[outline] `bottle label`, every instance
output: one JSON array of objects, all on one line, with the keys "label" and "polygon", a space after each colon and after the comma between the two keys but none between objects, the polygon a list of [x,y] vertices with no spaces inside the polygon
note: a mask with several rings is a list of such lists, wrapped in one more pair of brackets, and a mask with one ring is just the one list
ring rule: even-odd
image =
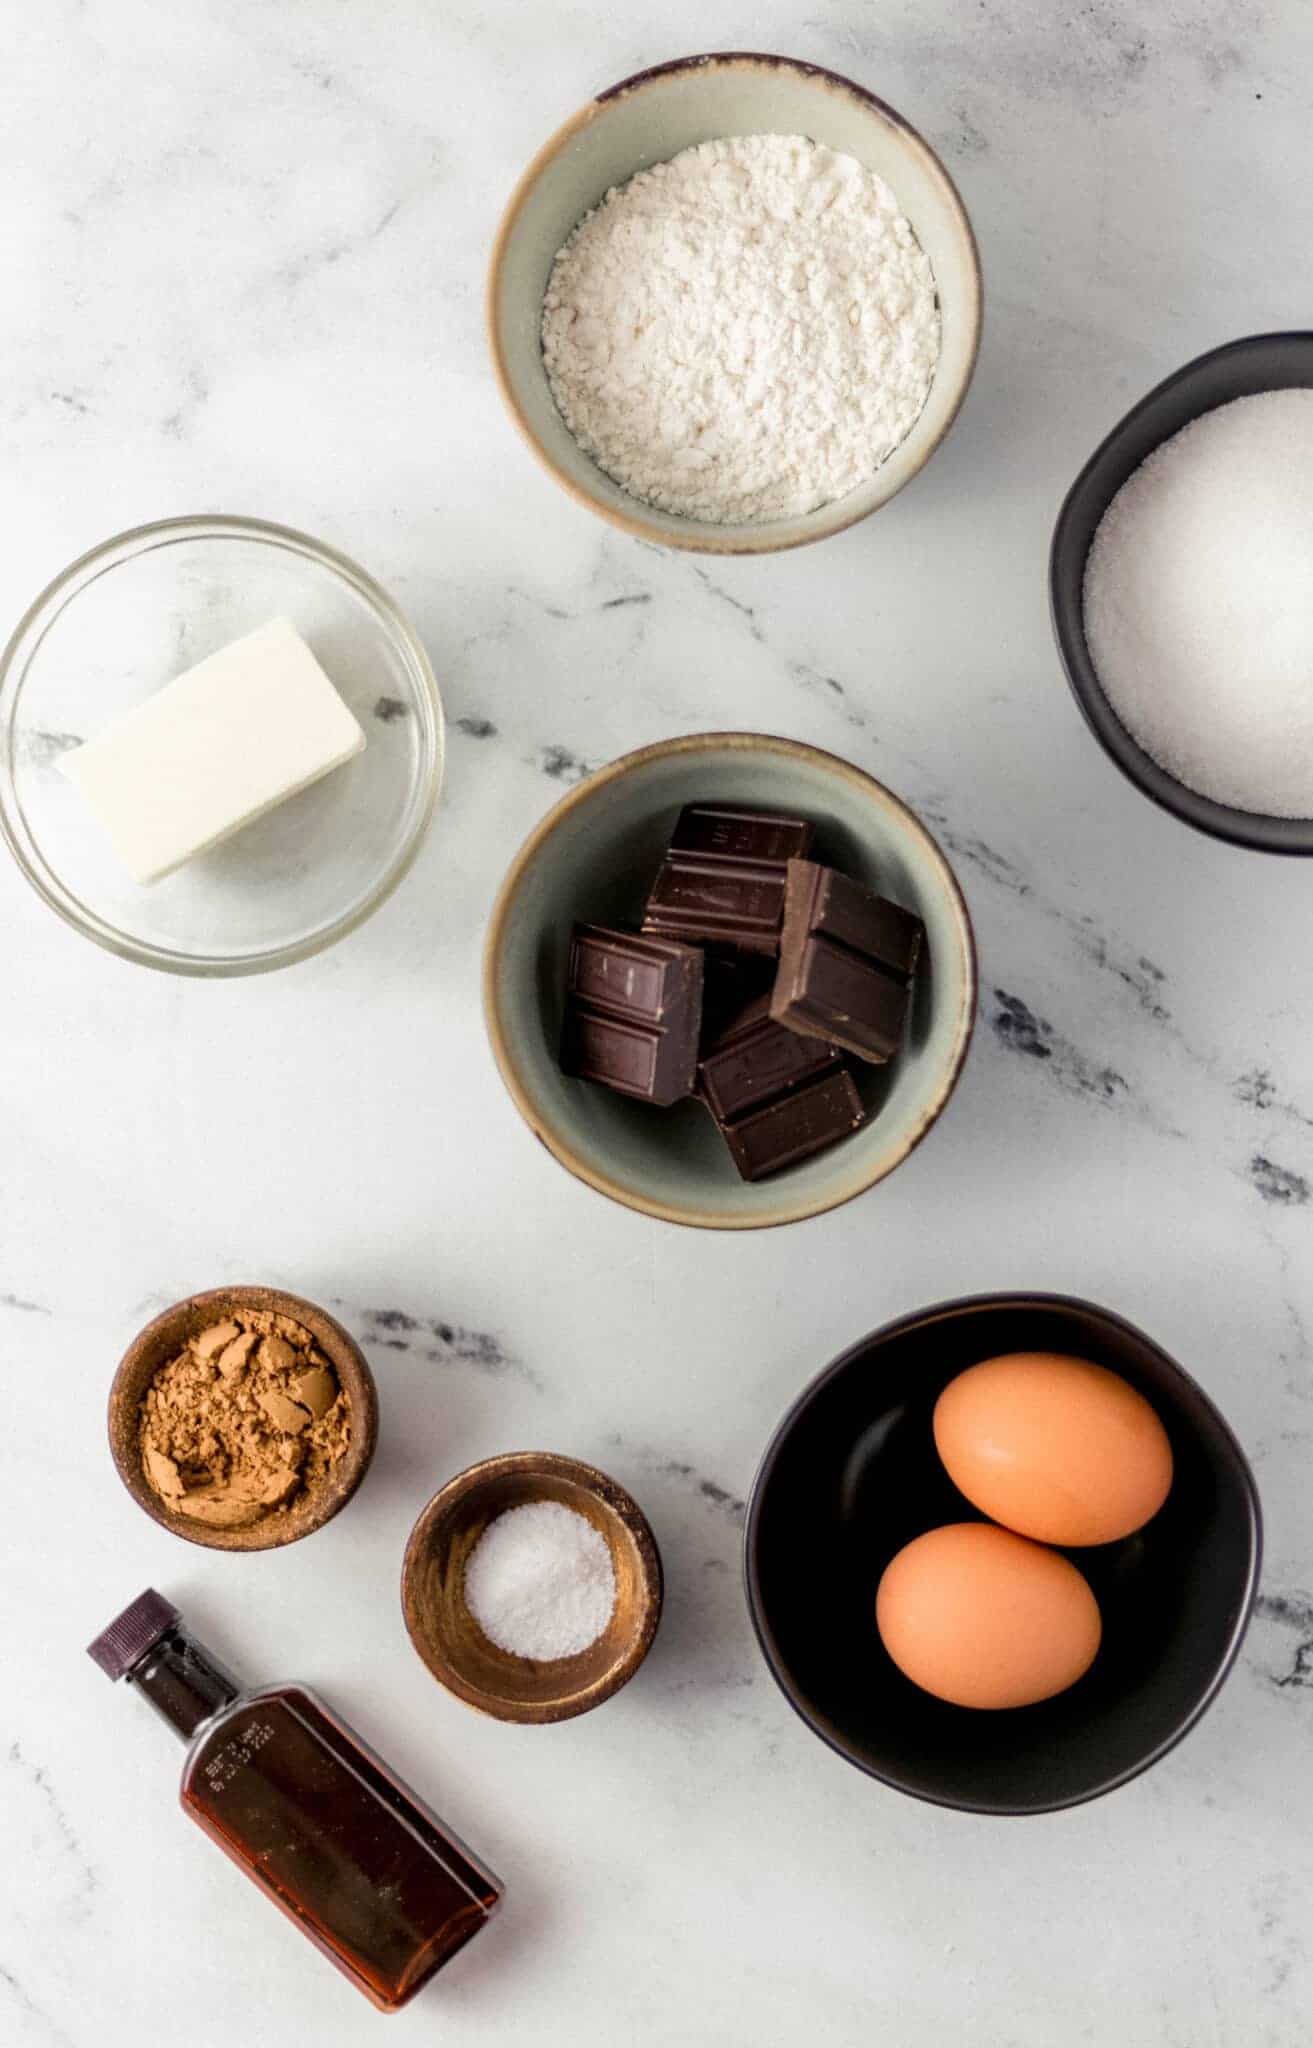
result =
[{"label": "bottle label", "polygon": [[276,1734],[271,1722],[257,1720],[252,1721],[208,1760],[203,1767],[203,1774],[211,1793],[219,1793],[236,1777],[238,1773]]}]

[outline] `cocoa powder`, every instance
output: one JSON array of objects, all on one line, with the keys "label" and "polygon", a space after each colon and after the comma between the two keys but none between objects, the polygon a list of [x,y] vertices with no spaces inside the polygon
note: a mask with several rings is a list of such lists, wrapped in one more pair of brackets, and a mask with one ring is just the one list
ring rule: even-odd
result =
[{"label": "cocoa powder", "polygon": [[140,1405],[140,1442],[143,1470],[150,1486],[172,1511],[215,1527],[238,1528],[287,1512],[321,1489],[348,1446],[351,1426],[350,1399],[308,1330],[292,1319],[270,1311],[242,1310],[201,1330],[157,1372]]}]

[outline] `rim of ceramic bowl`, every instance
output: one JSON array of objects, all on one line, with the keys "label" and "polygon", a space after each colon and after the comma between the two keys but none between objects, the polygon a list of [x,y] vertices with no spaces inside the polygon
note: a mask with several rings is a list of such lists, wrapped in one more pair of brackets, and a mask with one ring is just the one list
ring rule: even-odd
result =
[{"label": "rim of ceramic bowl", "polygon": [[[483,983],[485,1026],[502,1080],[523,1121],[556,1160],[577,1179],[625,1207],[662,1221],[687,1227],[740,1230],[777,1227],[836,1210],[885,1179],[910,1156],[940,1118],[960,1078],[973,1033],[977,1009],[978,975],[974,932],[963,892],[938,842],[910,807],[878,780],[841,757],[806,743],[781,736],[737,731],[720,731],[678,736],[625,753],[581,781],[548,811],[518,850],[500,886],[491,911],[484,948]],[[835,1193],[791,1202],[782,1196],[773,1210],[745,1216],[652,1200],[586,1161],[545,1115],[521,1079],[501,1015],[497,981],[506,925],[521,882],[563,820],[600,790],[650,762],[715,748],[774,754],[825,767],[895,814],[903,828],[916,834],[936,870],[953,910],[961,949],[962,995],[951,1051],[938,1084],[916,1124],[894,1156],[875,1161],[869,1175]]]},{"label": "rim of ceramic bowl", "polygon": [[[744,1595],[758,1646],[775,1683],[803,1724],[834,1753],[866,1775],[902,1795],[953,1811],[972,1812],[1000,1818],[1024,1818],[1079,1806],[1122,1787],[1159,1762],[1185,1739],[1215,1700],[1236,1661],[1251,1619],[1261,1573],[1263,1546],[1262,1508],[1250,1461],[1227,1420],[1205,1389],[1171,1354],[1128,1319],[1087,1299],[1055,1292],[1003,1290],[942,1300],[886,1323],[850,1345],[815,1376],[791,1402],[769,1438],[753,1479],[745,1517],[742,1557]],[[918,1328],[1000,1307],[1028,1310],[1068,1310],[1152,1350],[1202,1404],[1231,1455],[1248,1511],[1251,1544],[1244,1592],[1223,1653],[1209,1681],[1187,1714],[1143,1757],[1076,1796],[1047,1804],[1012,1806],[944,1798],[909,1785],[875,1765],[832,1731],[813,1709],[784,1660],[764,1612],[757,1542],[764,1496],[780,1456],[797,1420],[828,1385],[860,1355]]]},{"label": "rim of ceramic bowl", "polygon": [[[0,834],[24,877],[48,906],[70,927],[120,958],[158,970],[197,977],[224,978],[272,971],[322,952],[363,924],[390,896],[412,867],[429,829],[442,785],[445,756],[445,727],[441,695],[425,648],[395,601],[362,567],[332,546],[291,527],[240,514],[202,513],[165,518],[124,530],[77,557],[44,588],[23,614],[0,654]],[[418,694],[428,703],[432,717],[432,744],[427,777],[406,842],[365,897],[349,912],[301,940],[237,958],[186,954],[133,938],[97,915],[65,886],[42,856],[27,826],[14,778],[13,722],[27,670],[59,616],[94,581],[137,556],[180,541],[207,537],[251,539],[296,553],[347,583],[369,606],[405,658]]]},{"label": "rim of ceramic bowl", "polygon": [[[1295,329],[1245,336],[1203,352],[1157,383],[1111,428],[1085,462],[1064,497],[1054,527],[1049,554],[1049,606],[1052,631],[1068,686],[1084,721],[1114,765],[1145,796],[1167,814],[1208,837],[1256,851],[1296,857],[1313,856],[1313,818],[1286,818],[1240,809],[1196,791],[1174,777],[1144,749],[1117,715],[1100,681],[1084,632],[1082,591],[1089,544],[1082,550],[1078,573],[1070,564],[1075,545],[1071,532],[1089,484],[1102,463],[1161,401],[1217,362],[1262,348],[1300,342],[1313,347],[1313,330]],[[1100,519],[1116,495],[1115,490],[1103,501]],[[1076,587],[1073,604],[1066,602],[1069,583]],[[1200,418],[1217,406],[1209,404],[1191,417]],[[1172,434],[1163,434],[1154,445],[1162,447]]]},{"label": "rim of ceramic bowl", "polygon": [[[800,59],[750,51],[690,55],[645,68],[602,91],[571,116],[540,147],[517,182],[501,218],[490,257],[485,294],[485,325],[495,379],[510,417],[537,460],[574,501],[628,534],[659,547],[719,555],[751,555],[787,551],[818,542],[852,527],[881,508],[921,471],[954,425],[970,386],[979,354],[983,316],[983,274],[978,245],[965,203],[941,159],[917,129],[890,105],[844,75]],[[825,516],[814,529],[786,539],[770,537],[768,528],[743,527],[741,538],[700,534],[692,521],[687,531],[670,532],[649,520],[641,500],[632,498],[633,511],[607,503],[579,485],[557,462],[537,436],[516,395],[501,343],[497,304],[507,248],[527,199],[547,167],[617,100],[678,75],[713,68],[763,67],[786,70],[848,95],[889,123],[921,157],[960,230],[968,262],[969,287],[962,313],[970,328],[969,348],[951,404],[934,435],[927,440],[915,468],[896,485],[859,507],[844,510],[853,492],[816,509]]]},{"label": "rim of ceramic bowl", "polygon": [[[254,1555],[287,1547],[323,1529],[351,1502],[367,1475],[377,1448],[380,1407],[376,1380],[362,1348],[338,1320],[318,1304],[289,1291],[259,1283],[234,1283],[185,1296],[162,1310],[135,1334],[117,1365],[107,1397],[107,1427],[111,1457],[125,1489],[140,1509],[167,1531],[192,1545],[233,1555]],[[345,1456],[345,1472],[331,1478],[317,1507],[311,1513],[232,1530],[197,1522],[171,1510],[146,1479],[135,1432],[136,1410],[159,1365],[145,1381],[141,1375],[156,1345],[165,1340],[182,1345],[191,1325],[202,1326],[206,1316],[224,1316],[241,1309],[278,1312],[310,1329],[352,1404],[351,1433]]]}]

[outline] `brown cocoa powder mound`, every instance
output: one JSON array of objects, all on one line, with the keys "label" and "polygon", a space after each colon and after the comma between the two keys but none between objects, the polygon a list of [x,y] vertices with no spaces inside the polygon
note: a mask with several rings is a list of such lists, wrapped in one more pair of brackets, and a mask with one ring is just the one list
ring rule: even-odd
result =
[{"label": "brown cocoa powder mound", "polygon": [[140,1440],[143,1468],[151,1488],[175,1512],[217,1527],[238,1528],[286,1511],[322,1487],[348,1446],[351,1425],[350,1400],[308,1330],[292,1319],[270,1311],[242,1310],[200,1331],[156,1373],[140,1405]]}]

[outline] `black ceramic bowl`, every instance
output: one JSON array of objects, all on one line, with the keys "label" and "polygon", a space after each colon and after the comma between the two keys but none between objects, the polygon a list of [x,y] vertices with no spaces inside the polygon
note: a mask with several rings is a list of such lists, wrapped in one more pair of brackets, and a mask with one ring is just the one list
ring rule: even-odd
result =
[{"label": "black ceramic bowl", "polygon": [[[1211,1703],[1237,1653],[1254,1600],[1261,1550],[1260,1508],[1249,1465],[1226,1423],[1193,1379],[1143,1334],[1106,1310],[1064,1296],[984,1295],[930,1308],[873,1333],[828,1367],[789,1410],[768,1448],[753,1487],[744,1541],[747,1594],[756,1633],[772,1673],[797,1712],[840,1755],[896,1789],[944,1806],[984,1813],[1025,1815],[1075,1805],[1126,1782],[1174,1747]],[[1066,1693],[1030,1708],[990,1712],[953,1707],[921,1691],[900,1673],[883,1649],[875,1625],[875,1592],[885,1564],[913,1536],[945,1522],[982,1519],[950,1482],[933,1448],[931,1414],[941,1388],[968,1365],[999,1353],[1035,1348],[1078,1354],[1113,1368],[1148,1397],[1167,1428],[1176,1462],[1172,1491],[1147,1528],[1121,1543],[1069,1552],[1096,1591],[1104,1620],[1104,1639],[1091,1671]]]},{"label": "black ceramic bowl", "polygon": [[1280,818],[1230,807],[1189,789],[1165,771],[1130,735],[1105,697],[1086,643],[1083,618],[1083,587],[1086,559],[1096,530],[1112,498],[1150,453],[1200,415],[1238,398],[1272,390],[1313,386],[1313,331],[1294,331],[1243,338],[1202,355],[1159,384],[1112,430],[1080,472],[1059,513],[1050,554],[1050,599],[1054,632],[1071,689],[1088,724],[1112,760],[1141,791],[1178,818],[1207,834],[1261,851],[1313,855],[1313,820]]}]

